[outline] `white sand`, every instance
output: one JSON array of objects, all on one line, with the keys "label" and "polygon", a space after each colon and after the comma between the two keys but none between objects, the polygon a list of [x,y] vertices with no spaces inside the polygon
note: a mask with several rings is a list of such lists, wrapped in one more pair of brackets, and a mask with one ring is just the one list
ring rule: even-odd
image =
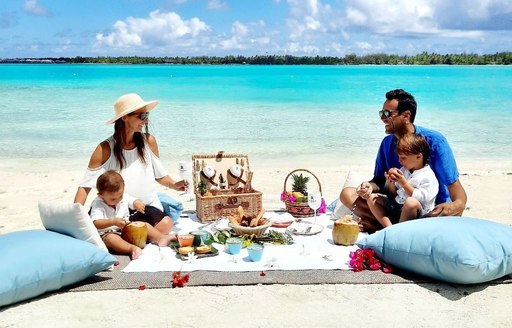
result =
[{"label": "white sand", "polygon": [[[0,327],[150,327],[195,327],[200,326],[225,327],[338,327],[359,325],[363,327],[449,327],[454,326],[477,327],[510,327],[512,323],[510,307],[512,303],[512,284],[455,287],[444,284],[421,284],[363,285],[340,284],[336,285],[291,285],[204,287],[187,287],[180,289],[126,290],[57,293],[45,295],[25,303],[0,309]],[[58,172],[54,168],[27,165],[14,171],[10,164],[2,163],[0,185],[0,233],[27,229],[42,228],[37,207],[38,200],[55,200],[72,202],[78,181],[83,173],[80,167],[64,168]],[[469,198],[464,216],[478,217],[512,225],[512,167],[508,161],[498,165],[494,163],[491,172],[485,164],[463,163],[460,167],[461,179]],[[277,169],[250,163],[255,173],[253,186],[263,192],[263,206],[269,210],[283,207],[279,199],[285,177],[294,167],[281,166]],[[324,196],[328,202],[336,198],[347,172],[354,167],[331,168],[318,166],[308,166],[320,179]],[[187,209],[194,209],[195,203],[184,200],[176,192],[166,191],[183,201]],[[372,167],[356,167],[357,171],[370,175]]]}]

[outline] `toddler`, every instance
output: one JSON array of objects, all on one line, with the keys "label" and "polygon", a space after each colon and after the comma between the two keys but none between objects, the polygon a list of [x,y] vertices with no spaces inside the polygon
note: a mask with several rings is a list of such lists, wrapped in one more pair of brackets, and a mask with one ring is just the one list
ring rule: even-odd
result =
[{"label": "toddler", "polygon": [[402,168],[390,168],[386,175],[388,189],[390,197],[376,193],[369,196],[367,200],[368,205],[372,213],[385,228],[395,223],[417,218],[423,216],[428,213],[434,208],[439,186],[437,179],[433,171],[427,163],[430,156],[430,150],[429,145],[423,136],[418,134],[410,134],[399,139],[396,149]]},{"label": "toddler", "polygon": [[[168,246],[171,240],[177,240],[175,235],[164,234],[147,222],[154,222],[156,217],[165,217],[164,213],[153,207],[144,205],[142,201],[134,198],[124,193],[124,181],[121,175],[113,170],[109,170],[99,176],[96,185],[98,195],[96,199],[92,202],[90,216],[102,239],[108,248],[119,254],[129,255],[132,260],[138,258],[142,251],[139,247],[128,242],[121,238],[121,231],[129,222],[128,217],[133,221],[145,221],[147,228],[147,233],[148,239],[159,246]],[[134,208],[141,208],[145,212],[136,212],[130,217],[129,204]]]}]

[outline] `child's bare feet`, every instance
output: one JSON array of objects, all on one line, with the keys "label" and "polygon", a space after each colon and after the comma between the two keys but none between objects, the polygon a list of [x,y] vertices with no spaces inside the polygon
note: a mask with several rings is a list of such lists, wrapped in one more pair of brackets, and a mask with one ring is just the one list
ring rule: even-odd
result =
[{"label": "child's bare feet", "polygon": [[170,245],[168,244],[172,241],[178,240],[175,234],[171,234],[173,235],[164,235],[157,241],[158,246],[165,247]]},{"label": "child's bare feet", "polygon": [[131,260],[135,260],[136,259],[140,256],[142,252],[141,248],[138,247],[134,245],[132,245],[131,250],[131,254],[130,256]]}]

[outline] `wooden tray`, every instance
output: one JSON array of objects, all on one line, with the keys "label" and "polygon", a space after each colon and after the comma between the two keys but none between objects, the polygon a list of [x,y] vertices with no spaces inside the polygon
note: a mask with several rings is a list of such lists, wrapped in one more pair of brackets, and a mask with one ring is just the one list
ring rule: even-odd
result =
[{"label": "wooden tray", "polygon": [[[169,245],[176,253],[176,257],[181,260],[186,261],[188,260],[187,255],[183,255],[178,252],[179,244],[177,241],[172,241]],[[198,259],[203,258],[217,256],[219,253],[218,249],[211,245],[211,251],[207,253],[203,253],[201,254],[195,253],[195,255]]]}]

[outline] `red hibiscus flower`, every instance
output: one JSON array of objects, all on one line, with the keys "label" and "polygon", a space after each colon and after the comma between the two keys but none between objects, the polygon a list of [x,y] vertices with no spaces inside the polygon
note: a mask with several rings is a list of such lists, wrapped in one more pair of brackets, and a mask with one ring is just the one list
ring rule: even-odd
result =
[{"label": "red hibiscus flower", "polygon": [[385,273],[392,273],[392,268],[388,265],[381,261],[377,258],[373,249],[367,248],[365,249],[359,249],[349,254],[350,259],[349,264],[353,271],[357,272],[361,271],[365,269],[373,270],[377,270],[381,269]]},{"label": "red hibiscus flower", "polygon": [[184,287],[189,280],[190,276],[190,274],[186,273],[188,274],[181,275],[181,272],[179,271],[172,273],[172,288],[180,287],[178,288]]}]

